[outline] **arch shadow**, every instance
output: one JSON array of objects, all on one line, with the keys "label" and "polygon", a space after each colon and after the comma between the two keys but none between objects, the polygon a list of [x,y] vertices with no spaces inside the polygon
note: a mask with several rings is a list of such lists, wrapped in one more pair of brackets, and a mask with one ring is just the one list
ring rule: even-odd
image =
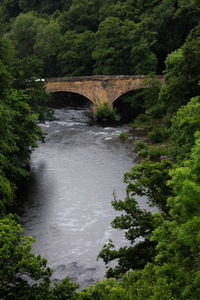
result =
[{"label": "arch shadow", "polygon": [[91,107],[92,103],[89,99],[81,94],[73,92],[63,91],[59,92],[51,92],[50,105],[50,106],[54,108],[73,107]]},{"label": "arch shadow", "polygon": [[139,89],[130,90],[126,91],[114,100],[113,105],[117,112],[120,116],[121,117],[120,122],[123,123],[129,123],[133,121],[139,114],[144,112],[145,110],[144,105],[144,101],[143,92],[144,88],[137,88]]}]

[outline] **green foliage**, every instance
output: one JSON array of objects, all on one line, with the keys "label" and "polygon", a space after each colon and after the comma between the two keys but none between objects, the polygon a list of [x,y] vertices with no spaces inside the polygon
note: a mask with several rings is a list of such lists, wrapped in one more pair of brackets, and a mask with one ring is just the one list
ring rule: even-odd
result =
[{"label": "green foliage", "polygon": [[14,202],[14,193],[15,189],[13,185],[4,177],[0,174],[0,218],[1,218],[6,215],[8,208],[12,206]]},{"label": "green foliage", "polygon": [[144,100],[144,106],[146,110],[146,114],[147,114],[153,117],[158,117],[158,118],[162,116],[163,110],[162,103],[159,102],[159,95],[161,87],[161,82],[157,79],[156,79],[154,74],[150,73],[146,79],[145,80],[145,84],[146,88],[142,91]]},{"label": "green foliage", "polygon": [[126,141],[126,140],[128,137],[126,132],[125,131],[121,131],[119,135],[119,137],[122,141]]},{"label": "green foliage", "polygon": [[36,42],[34,46],[35,51],[37,52],[40,57],[51,56],[55,55],[57,50],[60,45],[61,37],[59,24],[54,20],[50,20],[50,22],[42,25],[38,30],[36,38]]},{"label": "green foliage", "polygon": [[104,104],[99,104],[95,106],[95,111],[94,120],[99,123],[113,123],[119,121],[120,117],[117,114],[115,109],[113,109],[112,105],[110,103],[106,102],[102,103]]},{"label": "green foliage", "polygon": [[[96,41],[95,48],[92,54],[94,61],[95,59],[94,72],[96,74],[105,74],[109,75],[116,74],[129,74],[131,71],[131,67],[132,63],[130,58],[130,54],[131,48],[129,42],[129,33],[134,25],[132,22],[128,21],[122,22],[119,18],[113,17],[107,17],[104,21],[100,23],[98,30],[96,33]],[[124,58],[125,58],[127,62],[124,66]],[[116,65],[116,61],[118,62]]]},{"label": "green foliage", "polygon": [[136,141],[135,146],[136,151],[140,151],[140,150],[148,148],[147,147],[147,145],[143,142],[145,141],[138,140],[140,141]]},{"label": "green foliage", "polygon": [[18,16],[12,24],[9,36],[14,42],[18,57],[22,58],[30,56],[35,56],[39,57],[43,60],[44,68],[42,73],[46,76],[52,76],[52,72],[56,73],[56,59],[58,52],[58,48],[61,47],[61,39],[60,26],[56,20],[52,19],[46,19],[42,17],[38,17],[37,13],[31,12],[23,13]]},{"label": "green foliage", "polygon": [[170,179],[169,171],[174,167],[172,162],[164,159],[160,162],[155,163],[148,161],[143,161],[139,164],[133,167],[129,172],[125,173],[124,178],[125,183],[127,183],[127,190],[128,196],[132,198],[136,195],[143,196],[147,196],[147,199],[150,206],[157,206],[163,213],[168,214],[168,209],[166,206],[166,201],[169,195],[171,195],[171,188],[166,185],[167,180]]},{"label": "green foliage", "polygon": [[36,14],[32,12],[28,12],[30,13],[22,14],[18,15],[12,24],[9,36],[15,43],[15,45],[17,52],[18,56],[22,58],[26,56],[33,55],[33,49],[36,37],[38,30],[46,24],[46,20],[42,19],[43,18],[38,18]]},{"label": "green foliage", "polygon": [[190,39],[187,40],[181,49],[179,49],[168,56],[166,60],[166,77],[165,75],[167,85],[162,88],[160,95],[160,100],[164,105],[169,112],[175,112],[181,105],[185,105],[191,98],[200,94],[200,88],[198,84],[200,80],[200,49],[200,37],[192,40]]},{"label": "green foliage", "polygon": [[38,119],[41,121],[49,120],[49,121],[53,120],[53,110],[48,107],[49,100],[49,96],[46,91],[45,86],[44,80],[41,79],[42,73],[42,69],[43,65],[42,60],[34,56],[30,56],[23,58],[19,59],[15,59],[15,61],[12,67],[12,72],[15,79],[13,82],[13,87],[16,89],[21,89],[25,91],[29,98],[28,102],[30,106],[32,111],[38,115]]},{"label": "green foliage", "polygon": [[16,17],[19,13],[20,12],[19,5],[18,1],[14,0],[2,0],[0,5],[1,5],[0,7],[2,11],[1,18],[2,16],[3,21],[7,21],[11,18]]},{"label": "green foliage", "polygon": [[68,278],[65,278],[59,285],[57,284],[51,285],[50,279],[52,271],[47,265],[47,260],[35,255],[31,253],[31,244],[34,240],[30,237],[22,236],[22,229],[13,216],[11,215],[3,219],[0,219],[0,297],[4,300],[19,299],[23,300],[40,299],[54,300],[59,299],[65,300],[70,299],[74,299],[74,291],[78,286],[70,282]]},{"label": "green foliage", "polygon": [[164,141],[168,138],[169,134],[167,128],[166,128],[163,126],[162,126],[158,128],[153,128],[153,130],[152,131],[148,133],[148,137],[152,143],[159,143]]},{"label": "green foliage", "polygon": [[44,76],[47,77],[55,76],[57,72],[56,69],[56,60],[58,53],[58,52],[61,47],[62,43],[62,39],[60,31],[60,26],[56,20],[51,20],[50,18],[49,22],[43,22],[38,28],[36,36],[34,45],[33,47],[34,53],[42,59],[44,63]]},{"label": "green foliage", "polygon": [[30,244],[33,240],[29,237],[21,237],[22,230],[19,225],[17,225],[16,221],[10,216],[0,220],[1,226],[0,225],[1,235],[1,245],[0,250],[1,254],[0,265],[1,265],[0,272],[0,283],[1,297],[5,297],[13,293],[15,298],[17,293],[21,288],[21,292],[27,285],[27,279],[23,279],[23,274],[36,281],[40,279],[47,280],[51,274],[50,269],[46,267],[46,260],[42,260],[39,256],[37,257],[30,253],[31,248]]},{"label": "green foliage", "polygon": [[[106,264],[114,260],[118,260],[117,267],[108,269],[107,276],[118,276],[131,268],[135,271],[126,274],[119,280],[106,280],[75,294],[75,285],[71,284],[68,278],[58,285],[51,286],[50,281],[51,270],[47,269],[46,261],[31,254],[30,238],[22,238],[20,226],[10,217],[1,219],[0,224],[1,245],[0,252],[0,298],[5,299],[37,300],[78,299],[147,299],[178,300],[199,298],[199,224],[199,176],[200,138],[198,133],[199,127],[200,63],[200,9],[198,0],[140,0],[136,1],[122,0],[117,1],[81,0],[56,1],[50,0],[34,1],[20,0],[2,0],[0,4],[1,35],[0,42],[0,218],[4,216],[14,202],[15,183],[29,174],[26,168],[32,151],[37,145],[36,141],[43,138],[36,120],[52,120],[52,111],[46,108],[48,100],[43,81],[39,80],[45,76],[73,76],[97,74],[148,74],[153,71],[161,74],[166,62],[165,79],[166,85],[160,89],[160,84],[149,76],[149,87],[136,92],[127,102],[134,111],[133,117],[143,112],[134,122],[134,126],[147,126],[154,129],[148,134],[152,142],[162,142],[170,131],[171,153],[173,158],[181,164],[169,174],[169,170],[174,167],[171,162],[164,160],[159,163],[143,162],[126,174],[127,196],[124,201],[114,199],[112,203],[114,209],[123,213],[113,221],[112,227],[126,231],[126,236],[132,245],[116,249],[111,241],[103,248],[99,255]],[[117,121],[116,112],[106,103],[104,107],[97,107],[97,121]],[[141,209],[135,199],[136,195],[147,197],[150,205],[157,206],[162,213],[154,215]],[[160,150],[139,144],[140,154],[153,158],[159,156]],[[169,131],[163,127],[155,128],[152,118],[165,118]],[[17,56],[13,56],[13,47],[6,35],[13,41]],[[32,278],[33,284],[29,285],[27,278]],[[195,142],[195,135],[197,140],[190,157],[190,152]],[[142,241],[136,244],[137,238],[143,237]],[[181,162],[186,156],[188,161]]]},{"label": "green foliage", "polygon": [[131,71],[132,71],[133,74],[148,74],[151,72],[156,72],[157,66],[157,59],[155,55],[152,51],[151,48],[154,44],[156,41],[156,33],[148,30],[148,24],[146,24],[146,20],[144,20],[135,26],[135,27],[130,33],[130,41],[132,45],[131,54],[131,62],[133,67]]},{"label": "green foliage", "polygon": [[153,161],[155,159],[159,159],[161,155],[163,152],[160,148],[156,148],[148,145],[141,141],[141,147],[139,143],[139,147],[138,148],[136,143],[136,151],[137,151],[140,158],[152,160]]},{"label": "green foliage", "polygon": [[[42,0],[38,2],[37,0],[32,0],[31,2],[27,0],[19,0],[19,6],[22,12],[26,12],[36,10],[40,12],[46,13],[48,14],[52,13],[57,10],[62,8],[65,5],[62,0],[55,1],[51,0]],[[65,2],[69,2],[71,1],[67,1]]]},{"label": "green foliage", "polygon": [[12,45],[8,39],[4,37],[2,37],[3,34],[0,26],[0,97],[2,97],[6,96],[10,87],[10,85],[12,77],[10,73],[9,72],[9,65],[12,63],[13,59],[13,49]]},{"label": "green foliage", "polygon": [[200,97],[193,97],[187,105],[183,106],[178,110],[176,115],[174,115],[171,121],[170,136],[170,140],[172,145],[171,148],[171,154],[176,160],[180,161],[184,158],[188,156],[194,144],[195,140],[194,135],[196,131],[200,130],[200,120],[199,116],[200,112]]},{"label": "green foliage", "polygon": [[153,148],[149,150],[148,153],[150,159],[159,158],[161,154],[161,151],[158,149],[153,149]]},{"label": "green foliage", "polygon": [[[172,169],[168,175],[167,186],[172,190],[168,195],[166,194],[168,209],[168,217],[162,218],[158,213],[153,217],[156,219],[155,228],[151,236],[151,241],[156,243],[156,249],[157,253],[153,263],[149,263],[140,271],[133,271],[124,275],[118,280],[109,279],[87,288],[78,294],[81,299],[92,299],[92,297],[96,299],[134,299],[138,300],[149,299],[155,300],[160,299],[168,300],[169,299],[177,300],[198,299],[200,290],[199,287],[199,242],[200,210],[199,206],[200,190],[199,186],[200,174],[200,132],[195,135],[196,139],[196,143],[188,160],[186,160],[182,166]],[[118,255],[114,251],[113,257]],[[108,246],[112,248],[112,242]],[[108,260],[110,255],[107,255]]]},{"label": "green foliage", "polygon": [[[110,267],[107,272],[107,277],[117,277],[121,274],[131,269],[142,269],[146,264],[148,262],[152,261],[156,253],[155,250],[155,244],[150,241],[150,238],[153,230],[157,224],[157,218],[152,215],[152,213],[140,208],[136,200],[135,196],[146,196],[150,206],[157,206],[162,212],[164,216],[168,216],[167,199],[172,192],[172,189],[166,185],[167,180],[170,179],[169,170],[173,169],[173,165],[170,161],[162,160],[161,162],[153,163],[149,161],[144,161],[132,168],[129,172],[124,175],[124,180],[127,185],[127,196],[124,201],[116,199],[114,194],[114,200],[112,201],[112,205],[116,211],[121,211],[124,213],[114,219],[111,224],[114,229],[125,230],[125,237],[130,241],[131,246],[120,247],[117,251],[111,240],[103,247],[98,256],[100,258],[107,264],[113,260],[117,260],[118,263],[116,267],[112,268]],[[137,239],[143,237],[143,241],[136,243]]]},{"label": "green foliage", "polygon": [[149,152],[146,148],[145,150],[141,150],[139,153],[139,156],[142,158],[148,158]]},{"label": "green foliage", "polygon": [[158,241],[158,247],[157,245],[158,254],[155,261],[155,270],[156,278],[153,289],[155,294],[159,294],[159,290],[163,281],[165,284],[162,288],[164,292],[168,290],[177,299],[197,299],[199,292],[199,230],[200,214],[198,202],[199,202],[199,173],[200,167],[199,162],[200,140],[199,132],[196,136],[196,145],[193,149],[190,158],[184,163],[183,167],[179,167],[170,172],[172,177],[169,184],[173,190],[174,197],[172,196],[168,199],[168,203],[170,210],[171,219],[165,221],[154,231],[153,238],[154,241]]},{"label": "green foliage", "polygon": [[85,31],[82,33],[77,33],[74,31],[68,31],[62,36],[62,45],[59,50],[59,53],[57,59],[58,68],[61,75],[66,76],[92,75],[93,69],[93,64],[94,62],[92,58],[92,52],[95,46],[95,34],[91,31]]},{"label": "green foliage", "polygon": [[[35,112],[39,113],[39,109],[43,108],[42,103],[38,103],[42,97],[40,93],[39,85],[33,78],[38,72],[40,62],[35,58],[25,58],[23,62],[25,63],[22,68],[20,63],[16,62],[16,68],[14,68],[14,59],[11,45],[5,39],[0,37],[0,47],[2,51],[0,54],[0,73],[2,86],[0,92],[0,125],[1,129],[0,136],[0,164],[1,184],[1,214],[4,215],[6,211],[13,203],[14,197],[13,190],[14,186],[13,183],[17,183],[30,174],[27,169],[32,149],[37,147],[36,141],[43,140],[42,132],[37,123],[37,119],[38,115]],[[37,96],[33,97],[34,91],[34,85],[37,92]],[[37,97],[37,105],[34,105],[34,99],[36,100]],[[11,81],[13,74],[16,79]],[[8,70],[12,71],[12,75]],[[32,107],[29,106],[31,102]]]},{"label": "green foliage", "polygon": [[151,106],[147,112],[149,116],[150,115],[153,118],[157,119],[161,119],[165,113],[165,109],[162,103],[157,103]]},{"label": "green foliage", "polygon": [[80,292],[77,293],[77,300],[85,300],[102,299],[111,300],[120,299],[118,300],[126,299],[130,299],[128,293],[128,291],[121,286],[119,282],[115,280],[110,278],[103,281],[101,281],[92,286],[92,285],[84,289]]},{"label": "green foliage", "polygon": [[77,32],[83,32],[89,30],[93,31],[94,32],[97,30],[99,22],[98,14],[99,8],[103,5],[103,1],[101,0],[74,0],[69,4],[71,4],[69,8],[65,10],[61,17],[61,22],[63,29],[63,31],[70,30],[74,30]]},{"label": "green foliage", "polygon": [[[15,40],[19,55],[39,55],[44,61],[45,74],[49,76],[58,76],[63,73],[59,66],[56,66],[57,54],[63,61],[64,51],[69,52],[66,58],[69,69],[73,70],[73,64],[77,61],[82,61],[77,54],[77,52],[72,50],[74,57],[70,51],[71,46],[63,51],[61,43],[63,37],[72,31],[77,34],[83,34],[88,31],[94,33],[96,37],[93,45],[94,48],[86,60],[92,62],[91,74],[147,74],[151,71],[161,73],[164,68],[164,62],[167,55],[178,48],[181,47],[190,31],[199,24],[199,10],[197,0],[186,4],[183,0],[176,1],[172,0],[138,1],[121,0],[117,1],[82,0],[54,1],[50,0],[34,1],[21,0],[17,1],[13,0],[2,0],[0,7],[0,16],[5,20],[11,22],[11,37]],[[84,73],[89,74],[86,64],[79,74]],[[88,50],[82,48],[81,55]],[[56,51],[56,56],[51,54]],[[45,52],[48,57],[44,57]]]},{"label": "green foliage", "polygon": [[147,121],[149,120],[149,116],[145,114],[141,113],[143,114],[139,114],[139,115],[134,121],[131,125],[133,128],[138,128],[142,123]]}]

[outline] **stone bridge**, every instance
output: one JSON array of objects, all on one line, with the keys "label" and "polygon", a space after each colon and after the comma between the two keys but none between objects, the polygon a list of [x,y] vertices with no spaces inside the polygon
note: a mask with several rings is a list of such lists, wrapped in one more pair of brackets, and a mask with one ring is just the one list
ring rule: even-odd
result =
[{"label": "stone bridge", "polygon": [[[98,105],[104,102],[108,102],[111,104],[118,98],[125,93],[129,91],[141,88],[146,88],[149,86],[146,81],[148,77],[144,75],[110,75],[96,75],[92,76],[73,77],[53,78],[49,78],[45,79],[46,90],[49,92],[72,92],[80,94],[84,96],[90,100],[94,104]],[[164,84],[164,76],[158,75],[154,77],[162,83],[160,84]]]}]

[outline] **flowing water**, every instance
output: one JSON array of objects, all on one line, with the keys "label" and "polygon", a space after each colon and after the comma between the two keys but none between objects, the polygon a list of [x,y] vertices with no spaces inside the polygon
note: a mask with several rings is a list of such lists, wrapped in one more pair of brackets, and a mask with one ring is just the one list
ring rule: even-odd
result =
[{"label": "flowing water", "polygon": [[[56,117],[55,121],[41,125],[46,134],[46,143],[41,143],[38,148],[33,152],[31,160],[32,179],[28,187],[21,220],[26,235],[30,235],[35,238],[36,242],[33,246],[33,252],[47,258],[49,266],[54,270],[53,279],[58,281],[69,275],[73,281],[79,282],[81,287],[86,286],[99,279],[103,279],[105,272],[105,267],[102,261],[97,261],[96,258],[103,245],[111,238],[117,247],[126,243],[123,233],[112,228],[109,224],[117,214],[111,206],[114,191],[118,199],[123,199],[125,195],[125,185],[122,180],[124,172],[128,171],[135,162],[136,155],[134,151],[133,142],[131,137],[124,143],[119,140],[120,130],[129,131],[125,126],[115,127],[89,126],[89,106],[80,108],[67,107],[55,110]],[[140,198],[140,205],[146,207],[145,200]]]}]

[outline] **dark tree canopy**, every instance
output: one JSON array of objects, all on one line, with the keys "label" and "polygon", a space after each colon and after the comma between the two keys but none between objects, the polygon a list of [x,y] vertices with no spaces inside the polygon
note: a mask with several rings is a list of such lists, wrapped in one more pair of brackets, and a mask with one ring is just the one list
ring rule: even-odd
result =
[{"label": "dark tree canopy", "polygon": [[[199,298],[200,290],[199,228],[200,224],[199,200],[200,196],[200,117],[200,0],[55,0],[1,0],[0,5],[0,247],[0,299],[5,300],[13,299],[20,300],[87,300],[100,299],[104,300],[131,299],[142,300],[146,299],[159,300],[195,300]],[[117,259],[117,265],[108,269],[107,276],[121,279],[117,280],[111,278],[87,288],[80,292],[75,292],[76,287],[67,277],[59,284],[52,285],[50,277],[52,272],[47,266],[47,261],[30,253],[32,238],[24,236],[15,216],[8,214],[16,203],[16,192],[20,182],[28,178],[30,174],[28,167],[32,150],[37,147],[38,140],[44,141],[44,137],[37,121],[53,120],[53,112],[48,106],[49,95],[46,93],[43,78],[65,76],[83,76],[96,74],[112,75],[129,74],[148,75],[145,88],[121,98],[130,112],[129,116],[137,117],[133,127],[137,124],[151,130],[148,135],[152,142],[159,144],[165,138],[165,153],[169,156],[159,162],[142,161],[125,174],[124,180],[127,185],[127,194],[124,200],[113,199],[112,206],[120,214],[112,221],[112,228],[125,231],[125,236],[129,245],[116,249],[111,240],[100,250],[99,257],[107,264]],[[138,196],[146,196],[149,204],[157,208],[157,213],[152,213],[141,208],[136,200]],[[106,104],[99,113],[104,118],[106,112],[115,117],[114,111]],[[161,86],[153,77],[157,74],[165,74],[165,85]]]}]

